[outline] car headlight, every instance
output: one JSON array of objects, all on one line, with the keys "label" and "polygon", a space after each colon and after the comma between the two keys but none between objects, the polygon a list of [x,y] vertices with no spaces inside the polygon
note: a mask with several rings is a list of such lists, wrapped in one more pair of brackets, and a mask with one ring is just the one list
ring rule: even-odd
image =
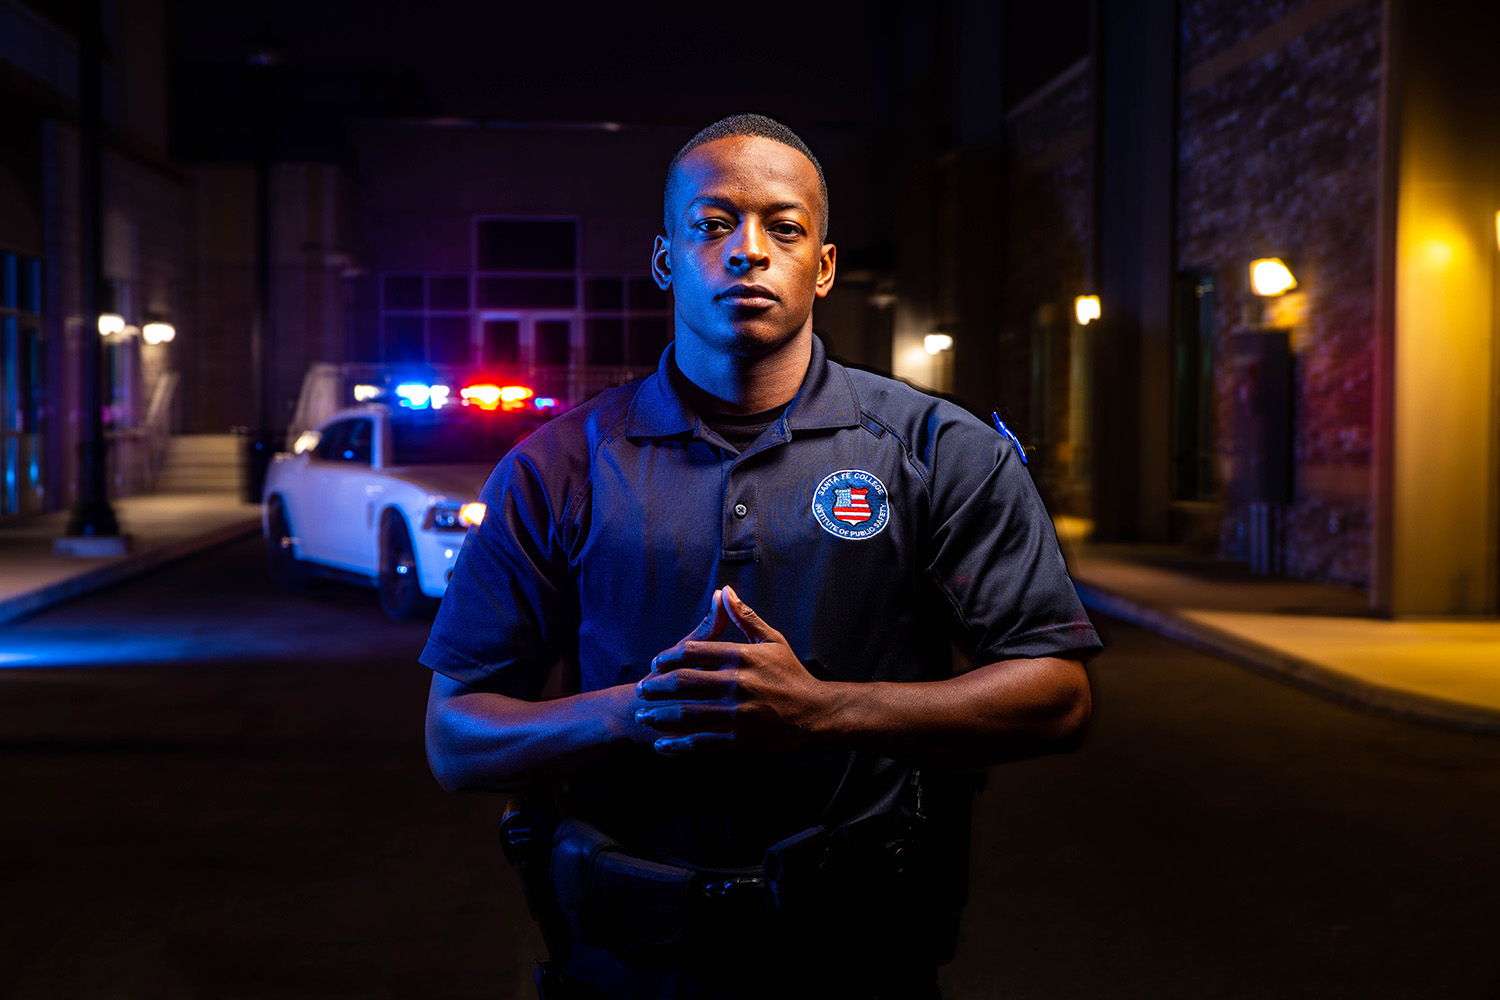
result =
[{"label": "car headlight", "polygon": [[485,513],[485,505],[479,501],[462,504],[436,504],[429,508],[425,521],[424,527],[429,530],[450,531],[459,531],[480,523]]}]

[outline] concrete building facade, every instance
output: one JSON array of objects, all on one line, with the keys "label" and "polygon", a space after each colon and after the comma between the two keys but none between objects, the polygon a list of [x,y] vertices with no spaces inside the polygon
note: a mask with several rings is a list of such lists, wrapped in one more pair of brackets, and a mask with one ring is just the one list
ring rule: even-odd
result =
[{"label": "concrete building facade", "polygon": [[[79,497],[79,447],[84,435],[84,354],[100,336],[97,316],[83,316],[81,254],[80,48],[76,24],[48,18],[26,4],[4,0],[0,13],[0,248],[5,283],[0,318],[0,517],[68,507]],[[122,0],[102,6],[102,127],[104,134],[101,191],[102,310],[121,316],[124,328],[102,342],[103,422],[111,447],[106,475],[111,492],[128,493],[148,488],[173,420],[176,345],[144,340],[141,329],[154,321],[183,326],[189,300],[190,178],[166,155],[164,9],[160,0]]]}]

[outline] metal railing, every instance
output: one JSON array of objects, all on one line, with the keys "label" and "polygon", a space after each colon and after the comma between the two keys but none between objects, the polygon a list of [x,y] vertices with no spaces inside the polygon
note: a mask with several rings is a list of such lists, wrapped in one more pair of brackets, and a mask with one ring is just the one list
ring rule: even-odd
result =
[{"label": "metal railing", "polygon": [[147,492],[154,488],[164,466],[170,441],[170,422],[172,405],[179,380],[179,373],[168,370],[157,377],[144,421],[134,426],[115,426],[107,428],[109,479],[114,495],[121,496]]}]

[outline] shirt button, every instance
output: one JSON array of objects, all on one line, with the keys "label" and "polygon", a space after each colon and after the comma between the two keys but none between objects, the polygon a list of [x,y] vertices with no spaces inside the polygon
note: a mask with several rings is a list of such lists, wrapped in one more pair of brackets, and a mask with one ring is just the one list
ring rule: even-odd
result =
[{"label": "shirt button", "polygon": [[748,514],[748,508],[743,504],[738,504],[732,509],[736,517],[743,518]]}]

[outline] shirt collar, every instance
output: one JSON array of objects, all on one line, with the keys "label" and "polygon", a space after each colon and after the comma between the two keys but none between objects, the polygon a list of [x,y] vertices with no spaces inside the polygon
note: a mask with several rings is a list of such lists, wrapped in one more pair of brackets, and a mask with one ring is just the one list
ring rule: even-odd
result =
[{"label": "shirt collar", "polygon": [[[828,359],[821,339],[814,335],[809,366],[801,386],[782,417],[787,431],[814,430],[857,426],[860,422],[859,402],[845,368]],[[632,438],[663,438],[689,434],[697,428],[699,419],[675,384],[682,376],[675,369],[675,342],[662,353],[657,372],[647,378],[633,399],[627,419],[626,436]]]}]

